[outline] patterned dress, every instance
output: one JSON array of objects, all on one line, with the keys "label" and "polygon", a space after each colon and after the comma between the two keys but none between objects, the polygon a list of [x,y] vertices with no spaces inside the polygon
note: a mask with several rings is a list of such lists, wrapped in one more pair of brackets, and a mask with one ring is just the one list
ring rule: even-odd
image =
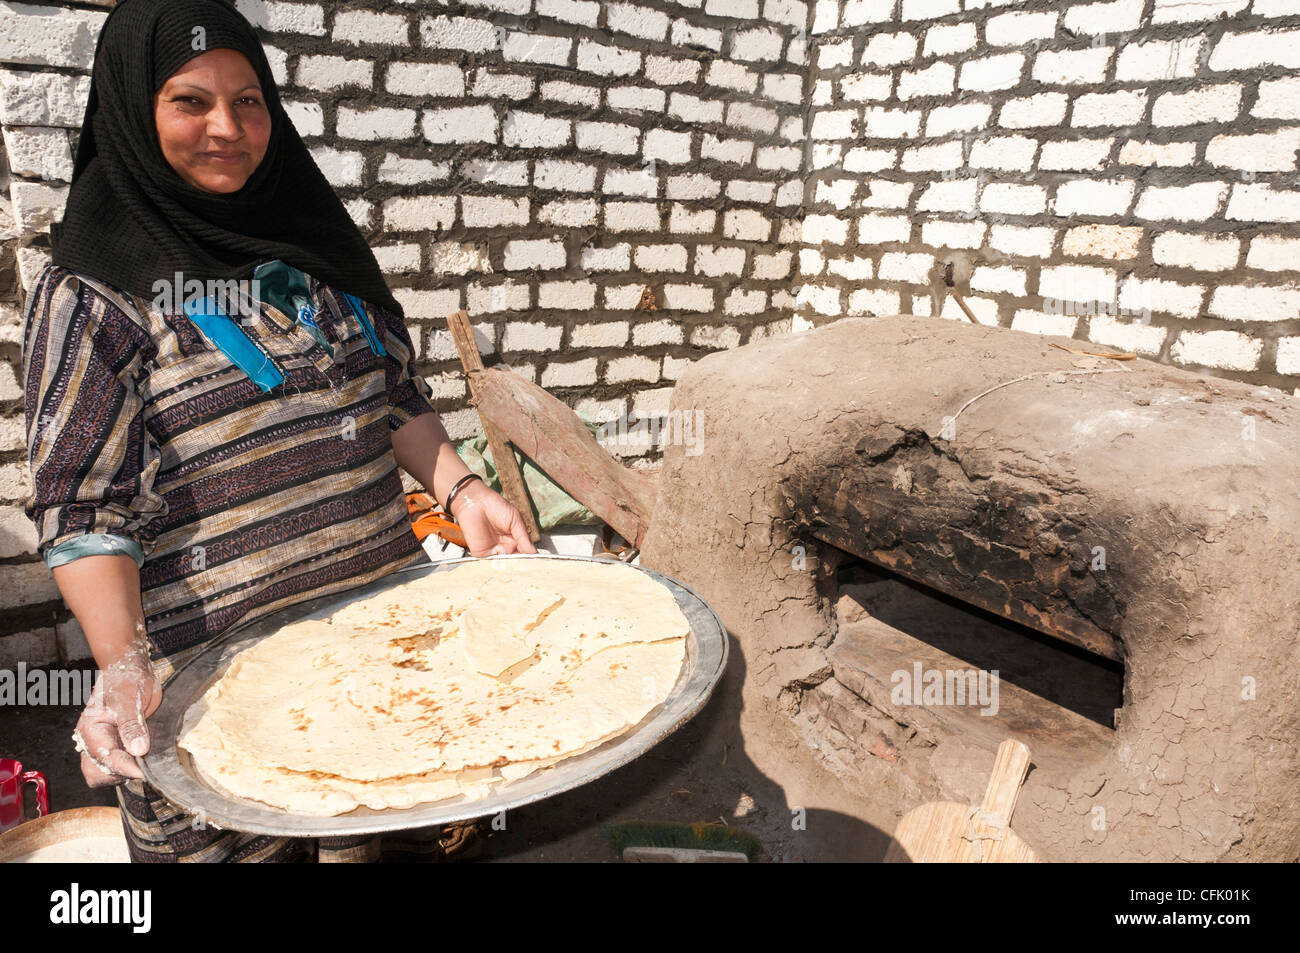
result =
[{"label": "patterned dress", "polygon": [[[418,415],[433,412],[428,384],[411,370],[413,343],[401,318],[296,272],[308,300],[296,316],[258,298],[243,297],[239,328],[281,382],[265,391],[196,322],[159,299],[152,301],[50,265],[29,297],[23,353],[29,458],[34,489],[26,508],[37,529],[39,550],[50,565],[95,552],[130,552],[140,565],[141,595],[154,669],[164,683],[177,667],[231,627],[307,599],[344,591],[428,560],[411,527],[390,433]],[[196,822],[142,781],[128,781],[117,788],[132,854],[137,861],[312,859],[332,847],[368,855],[374,848],[370,837],[317,842],[216,831]]]}]

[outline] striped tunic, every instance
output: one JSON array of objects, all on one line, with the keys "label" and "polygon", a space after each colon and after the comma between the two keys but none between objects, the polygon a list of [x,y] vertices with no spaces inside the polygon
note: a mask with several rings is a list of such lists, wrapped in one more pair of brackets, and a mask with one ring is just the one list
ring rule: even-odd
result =
[{"label": "striped tunic", "polygon": [[411,370],[412,342],[402,319],[383,308],[361,304],[387,355],[376,353],[342,292],[307,277],[316,323],[332,346],[333,356],[296,320],[267,303],[246,299],[242,328],[284,377],[283,384],[264,392],[184,315],[56,266],[48,266],[29,298],[23,350],[28,443],[33,492],[27,503],[42,553],[92,534],[108,534],[139,546],[142,602],[155,668],[164,681],[182,662],[231,627],[300,601],[358,586],[427,559],[411,528],[390,434],[418,414],[433,413],[428,384]]},{"label": "striped tunic", "polygon": [[[178,666],[228,629],[300,601],[353,588],[428,559],[411,527],[390,434],[417,415],[433,412],[428,384],[411,370],[412,342],[401,318],[385,309],[361,302],[362,311],[386,354],[379,354],[344,294],[309,277],[310,307],[328,350],[302,324],[270,304],[244,299],[240,310],[244,331],[285,379],[265,392],[185,315],[56,266],[48,266],[29,298],[23,349],[28,447],[33,489],[27,503],[43,557],[57,550],[63,559],[99,552],[129,552],[140,563],[141,595],[154,669],[165,682]],[[218,831],[178,809],[143,781],[128,781],[117,788],[130,850],[135,861],[315,860],[327,854],[373,856],[379,842],[369,838],[306,840]],[[425,849],[440,832],[423,832]]]}]

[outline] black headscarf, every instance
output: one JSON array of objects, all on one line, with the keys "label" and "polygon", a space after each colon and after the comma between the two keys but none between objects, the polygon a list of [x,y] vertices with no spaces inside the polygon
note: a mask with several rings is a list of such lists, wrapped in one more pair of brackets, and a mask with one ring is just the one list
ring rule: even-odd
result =
[{"label": "black headscarf", "polygon": [[[368,244],[311,157],[284,110],[263,47],[248,22],[226,0],[123,0],[109,15],[99,36],[88,103],[63,222],[51,229],[54,263],[148,298],[155,297],[154,281],[182,272],[185,281],[248,279],[258,263],[278,258],[335,287],[401,314]],[[159,146],[153,114],[153,95],[175,71],[201,53],[222,48],[243,52],[256,71],[271,119],[271,134],[263,160],[239,192],[210,194],[185,182],[166,161]]]}]

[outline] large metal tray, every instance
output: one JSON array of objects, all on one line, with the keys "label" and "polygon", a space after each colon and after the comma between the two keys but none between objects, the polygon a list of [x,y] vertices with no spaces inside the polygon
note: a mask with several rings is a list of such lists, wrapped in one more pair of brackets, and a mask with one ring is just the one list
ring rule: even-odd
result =
[{"label": "large metal tray", "polygon": [[[664,702],[631,729],[599,746],[513,782],[499,784],[491,795],[471,802],[460,797],[399,810],[377,810],[361,807],[342,815],[327,817],[298,815],[216,789],[198,774],[188,753],[176,744],[184,714],[225,671],[236,653],[293,621],[325,618],[343,606],[363,600],[410,579],[410,575],[452,571],[477,559],[464,558],[401,570],[363,587],[303,602],[231,630],[177,670],[167,684],[161,705],[148,720],[152,743],[141,765],[149,783],[176,805],[216,828],[279,836],[340,836],[411,829],[490,815],[571,790],[615,770],[650,750],[702,709],[721,676],[729,653],[725,629],[709,605],[688,587],[653,570],[632,566],[669,588],[691,626],[682,673]],[[492,560],[549,559],[607,562],[606,558],[541,554],[490,556]]]}]

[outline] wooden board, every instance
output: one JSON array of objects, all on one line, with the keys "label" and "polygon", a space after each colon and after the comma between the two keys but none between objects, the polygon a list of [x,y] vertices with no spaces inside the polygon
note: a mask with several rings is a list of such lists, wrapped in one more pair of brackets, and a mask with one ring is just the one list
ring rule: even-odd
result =
[{"label": "wooden board", "polygon": [[489,419],[511,443],[540,467],[557,484],[639,549],[648,529],[658,484],[654,478],[621,465],[598,443],[582,420],[566,405],[540,387],[509,371],[492,368],[470,372],[473,402],[485,424]]},{"label": "wooden board", "polygon": [[885,857],[885,862],[1025,863],[1039,860],[1034,852],[1009,826],[1019,790],[1030,765],[1030,752],[1026,745],[1012,738],[1001,742],[982,804],[975,806],[946,802],[927,802],[908,812],[899,822]]},{"label": "wooden board", "polygon": [[[502,487],[502,494],[521,514],[530,540],[535,543],[540,539],[540,532],[519,466],[503,435],[492,421],[481,415],[481,421]],[[477,398],[475,373],[483,370],[481,358],[470,326],[467,312],[461,310],[447,317],[447,322],[469,382],[471,394]]]}]

